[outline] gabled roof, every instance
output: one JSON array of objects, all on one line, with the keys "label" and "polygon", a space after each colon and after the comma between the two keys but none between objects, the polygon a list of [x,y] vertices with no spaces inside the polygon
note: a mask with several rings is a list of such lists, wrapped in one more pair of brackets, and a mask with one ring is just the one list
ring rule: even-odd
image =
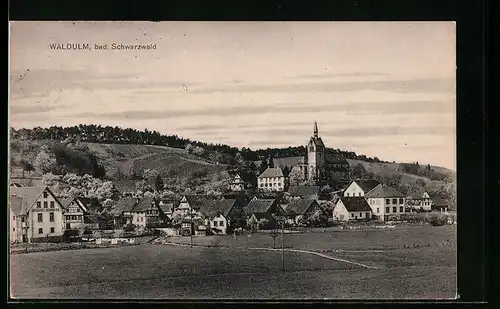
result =
[{"label": "gabled roof", "polygon": [[339,202],[340,200],[346,208],[348,212],[368,211],[372,211],[369,205],[364,197],[348,197],[340,196]]},{"label": "gabled roof", "polygon": [[302,199],[301,200],[297,200],[293,201],[286,207],[285,212],[288,215],[298,215],[305,214],[310,207],[315,204],[317,204],[316,200],[312,200]]},{"label": "gabled roof", "polygon": [[35,187],[10,187],[10,196],[17,196],[22,198],[24,207],[23,206],[21,210],[22,214],[28,213],[29,209],[42,194],[47,189],[50,194],[54,195],[50,189],[46,186],[37,186]]},{"label": "gabled roof", "polygon": [[249,195],[244,193],[239,193],[241,194],[229,194],[223,195],[222,199],[229,199],[229,200],[233,199],[238,201],[239,205],[240,205],[243,207],[247,205],[250,201],[253,198]]},{"label": "gabled roof", "polygon": [[420,189],[418,190],[414,190],[407,193],[407,196],[411,198],[412,199],[422,199],[423,197],[423,195],[426,191],[424,189]]},{"label": "gabled roof", "polygon": [[237,205],[237,200],[233,199],[220,199],[222,200],[215,201],[211,201],[208,203],[203,204],[200,210],[201,213],[210,218],[214,217],[220,214],[227,218],[233,206]]},{"label": "gabled roof", "polygon": [[259,213],[261,213],[268,212],[271,207],[276,201],[275,199],[256,199],[251,201],[250,201],[248,205],[244,208],[246,214]]},{"label": "gabled roof", "polygon": [[354,180],[351,184],[354,182],[366,193],[368,192],[380,184],[381,183],[376,180],[371,179],[367,180]]},{"label": "gabled roof", "polygon": [[255,218],[259,221],[263,219],[266,219],[270,221],[270,222],[274,222],[275,220],[275,218],[269,213],[254,213],[251,215],[256,217]]},{"label": "gabled roof", "polygon": [[26,202],[22,197],[18,196],[10,196],[10,206],[13,213],[17,216],[26,214],[26,208],[27,210]]},{"label": "gabled roof", "polygon": [[277,167],[273,168],[269,167],[258,177],[260,178],[279,177],[284,177],[283,173],[281,169],[282,168]]},{"label": "gabled roof", "polygon": [[154,202],[154,198],[152,197],[142,197],[144,198],[140,198],[131,211],[134,212],[144,212],[148,210]]},{"label": "gabled roof", "polygon": [[194,209],[201,209],[199,208],[203,206],[202,205],[209,203],[214,200],[214,197],[213,197],[206,195],[187,195],[183,196],[185,197],[190,207],[192,207]]},{"label": "gabled roof", "polygon": [[365,194],[365,197],[372,198],[381,198],[400,197],[406,197],[401,193],[395,189],[385,184],[380,184]]},{"label": "gabled roof", "polygon": [[287,166],[291,168],[297,165],[306,163],[305,162],[305,157],[301,156],[296,156],[298,157],[289,157],[277,158],[273,158],[273,163],[275,167],[279,167],[283,168],[286,166]]},{"label": "gabled roof", "polygon": [[123,212],[132,211],[137,202],[137,199],[132,197],[121,197],[117,202],[111,211],[111,215],[112,214],[117,216],[122,214]]},{"label": "gabled roof", "polygon": [[75,198],[61,198],[57,199],[59,200],[62,207],[66,209],[68,208]]},{"label": "gabled roof", "polygon": [[292,196],[299,196],[303,197],[308,196],[319,194],[320,190],[320,186],[310,186],[298,185],[296,186],[291,186],[288,191]]},{"label": "gabled roof", "polygon": [[161,199],[158,205],[164,213],[173,212],[174,208],[176,208],[179,204],[179,200],[175,199]]}]

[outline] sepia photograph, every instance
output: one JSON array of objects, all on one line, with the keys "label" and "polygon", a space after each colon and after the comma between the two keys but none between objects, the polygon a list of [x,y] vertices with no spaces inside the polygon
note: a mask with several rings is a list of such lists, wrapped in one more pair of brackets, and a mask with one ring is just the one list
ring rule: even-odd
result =
[{"label": "sepia photograph", "polygon": [[8,218],[10,299],[15,300],[45,299],[55,300],[457,300],[456,85],[456,24],[452,22],[169,22],[14,21],[9,24],[9,57]]}]

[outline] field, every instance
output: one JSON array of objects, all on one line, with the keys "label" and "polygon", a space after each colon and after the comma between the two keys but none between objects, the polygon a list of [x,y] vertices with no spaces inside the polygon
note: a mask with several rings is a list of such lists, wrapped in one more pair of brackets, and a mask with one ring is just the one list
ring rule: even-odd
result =
[{"label": "field", "polygon": [[[456,275],[456,246],[444,245],[405,249],[392,249],[355,252],[328,252],[323,254],[340,260],[335,260],[310,254],[294,252],[284,252],[285,273],[282,269],[281,251],[250,250],[254,244],[263,247],[273,246],[270,235],[252,235],[253,242],[246,248],[239,247],[232,236],[217,237],[227,244],[227,248],[210,248],[153,244],[127,247],[19,254],[10,256],[11,295],[18,298],[67,299],[77,298],[150,299],[232,299],[236,298],[251,299],[418,299],[451,298],[455,297]],[[347,231],[343,234],[330,235],[343,232],[305,233],[285,236],[285,242],[296,248],[309,246],[309,250],[336,247],[364,250],[369,240],[359,241],[364,236],[362,231]],[[455,234],[452,227],[436,229],[426,226],[390,231],[374,231],[375,239],[384,235],[388,243],[397,244],[403,239],[411,239],[406,234],[414,234],[416,239],[431,237],[426,242],[443,242]],[[199,245],[204,240],[214,243],[215,237],[193,237]],[[353,242],[358,245],[346,245]]]}]

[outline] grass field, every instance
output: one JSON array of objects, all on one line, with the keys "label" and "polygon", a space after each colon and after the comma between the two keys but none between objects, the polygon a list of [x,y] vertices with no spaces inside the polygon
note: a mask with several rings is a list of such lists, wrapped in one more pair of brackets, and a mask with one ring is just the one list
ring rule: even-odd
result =
[{"label": "grass field", "polygon": [[[127,247],[34,253],[10,255],[11,296],[21,298],[53,298],[72,299],[76,298],[151,299],[236,299],[326,299],[420,299],[451,298],[455,297],[456,275],[456,246],[447,246],[413,249],[381,250],[377,252],[330,252],[325,255],[379,268],[370,269],[344,262],[304,253],[285,252],[285,273],[281,271],[282,263],[280,251],[263,251],[244,248],[220,248],[186,247],[153,244]],[[306,233],[295,235],[297,243],[307,243],[318,244],[327,239],[326,233]],[[348,234],[345,243],[352,241]],[[352,234],[353,240],[361,235]],[[199,242],[203,237],[194,237]]]}]

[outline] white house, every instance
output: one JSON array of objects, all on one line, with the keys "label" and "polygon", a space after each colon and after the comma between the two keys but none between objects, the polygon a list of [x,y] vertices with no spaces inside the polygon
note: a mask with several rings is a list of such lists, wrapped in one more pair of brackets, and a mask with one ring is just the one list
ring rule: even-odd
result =
[{"label": "white house", "polygon": [[432,211],[433,201],[428,192],[421,190],[423,191],[414,191],[407,194],[406,205],[413,209],[417,209],[427,211]]},{"label": "white house", "polygon": [[353,180],[347,187],[344,191],[343,194],[344,197],[348,197],[363,196],[368,192],[380,184],[378,181],[374,180]]},{"label": "white house", "polygon": [[85,220],[84,222],[84,217],[87,211],[86,207],[80,199],[75,197],[76,198],[60,198],[61,205],[63,206],[64,210],[63,214],[64,218],[65,229],[75,229],[84,226]]},{"label": "white house", "polygon": [[52,191],[45,185],[40,187],[10,187],[10,211],[11,218],[10,223],[14,225],[14,215],[15,217],[15,226],[11,226],[9,230],[14,234],[10,239],[19,242],[32,242],[61,241],[64,231],[64,222],[63,215],[64,209]]},{"label": "white house", "polygon": [[364,197],[348,197],[340,196],[334,208],[333,213],[333,219],[336,221],[343,221],[347,222],[349,221],[370,220],[372,217],[372,211],[370,207]]},{"label": "white house", "polygon": [[285,185],[285,177],[280,167],[275,168],[267,168],[257,179],[258,190],[265,192],[279,192],[284,191]]},{"label": "white house", "polygon": [[240,199],[222,199],[215,201],[211,201],[202,205],[200,209],[200,213],[202,214],[205,219],[205,225],[210,226],[211,230],[216,234],[227,234],[228,228],[232,226],[237,220],[246,220],[245,214],[243,210],[243,206]]},{"label": "white house", "polygon": [[387,185],[383,184],[379,184],[373,189],[366,193],[365,196],[375,216],[380,220],[386,221],[390,215],[395,215],[397,216],[405,213],[405,196],[401,193],[395,189]]},{"label": "white house", "polygon": [[230,190],[234,192],[239,192],[244,191],[245,187],[245,183],[242,179],[239,174],[236,174],[231,181],[230,186]]}]

